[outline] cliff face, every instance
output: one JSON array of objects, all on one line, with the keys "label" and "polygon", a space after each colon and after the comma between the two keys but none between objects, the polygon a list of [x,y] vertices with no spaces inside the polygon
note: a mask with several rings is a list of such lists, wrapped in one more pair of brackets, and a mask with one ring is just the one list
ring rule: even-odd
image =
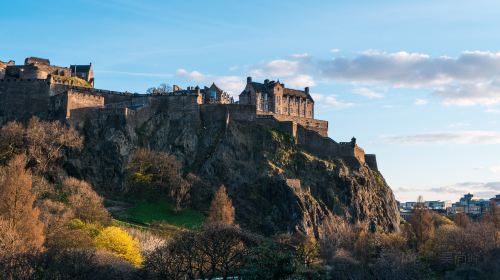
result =
[{"label": "cliff face", "polygon": [[312,235],[321,236],[321,223],[329,214],[341,215],[351,222],[367,221],[381,230],[396,230],[399,223],[394,195],[379,172],[372,170],[365,165],[353,164],[340,159],[322,159],[299,148],[289,134],[252,121],[232,119],[223,108],[215,110],[167,113],[171,110],[153,110],[139,122],[116,116],[104,116],[76,124],[85,136],[85,150],[80,154],[74,156],[67,168],[71,172],[90,181],[102,191],[120,191],[124,181],[124,171],[131,151],[138,147],[147,147],[152,150],[163,151],[176,155],[183,164],[185,171],[195,173],[203,183],[194,190],[193,205],[204,210],[208,207],[211,196],[219,185],[225,184],[235,207],[237,221],[241,226],[266,234],[294,231],[299,231]]}]

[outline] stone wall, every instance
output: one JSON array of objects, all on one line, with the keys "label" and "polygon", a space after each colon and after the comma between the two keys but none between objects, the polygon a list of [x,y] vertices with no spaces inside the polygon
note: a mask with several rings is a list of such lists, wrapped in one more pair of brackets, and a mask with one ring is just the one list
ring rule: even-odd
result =
[{"label": "stone wall", "polygon": [[294,116],[288,116],[279,114],[275,114],[275,118],[281,121],[293,121],[306,128],[310,130],[312,130],[320,134],[321,136],[326,137],[328,136],[328,121],[312,119]]},{"label": "stone wall", "polygon": [[104,107],[104,97],[102,96],[90,94],[80,93],[76,91],[70,90],[66,93],[67,102],[66,107],[66,118],[69,118],[71,115],[71,111],[76,109],[85,108],[97,108]]},{"label": "stone wall", "polygon": [[365,154],[365,161],[368,166],[373,170],[377,170],[378,172],[378,167],[377,163],[376,156],[375,154]]},{"label": "stone wall", "polygon": [[49,117],[50,105],[49,97],[50,85],[47,80],[19,79],[5,78],[7,79],[0,79],[0,123],[9,120],[18,120],[25,121],[29,119],[33,116],[37,116],[43,119],[47,119]]}]

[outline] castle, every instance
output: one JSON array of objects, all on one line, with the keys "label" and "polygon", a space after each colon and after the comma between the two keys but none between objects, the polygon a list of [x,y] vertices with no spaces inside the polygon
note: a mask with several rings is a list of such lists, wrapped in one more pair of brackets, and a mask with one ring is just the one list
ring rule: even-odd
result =
[{"label": "castle", "polygon": [[313,130],[326,137],[328,129],[328,122],[314,119],[314,101],[309,92],[308,86],[303,91],[294,89],[286,88],[284,84],[279,82],[271,81],[267,79],[262,83],[254,82],[251,77],[247,77],[247,84],[244,90],[239,96],[239,103],[242,104],[254,105],[256,108],[256,114],[260,116],[271,116],[281,121],[290,120],[296,122],[308,129]]},{"label": "castle", "polygon": [[67,67],[52,66],[48,59],[28,57],[23,65],[16,65],[14,61],[4,62],[0,61],[0,124],[10,120],[26,121],[33,116],[48,120],[59,120],[78,127],[86,121],[119,120],[123,123],[138,125],[157,111],[167,112],[172,118],[183,118],[187,115],[193,116],[204,115],[211,119],[222,119],[228,122],[232,120],[255,122],[287,132],[294,137],[296,143],[308,151],[321,157],[338,157],[354,161],[362,165],[368,165],[372,170],[377,170],[376,155],[366,154],[356,143],[355,137],[349,142],[336,142],[328,137],[328,121],[314,119],[314,101],[307,87],[303,90],[286,88],[283,83],[266,80],[262,83],[255,82],[249,76],[245,88],[239,96],[239,101],[235,102],[231,96],[213,83],[210,87],[189,87],[185,90],[174,84],[172,90],[160,93],[144,94],[103,90],[94,88],[94,77],[92,65],[71,65]]}]

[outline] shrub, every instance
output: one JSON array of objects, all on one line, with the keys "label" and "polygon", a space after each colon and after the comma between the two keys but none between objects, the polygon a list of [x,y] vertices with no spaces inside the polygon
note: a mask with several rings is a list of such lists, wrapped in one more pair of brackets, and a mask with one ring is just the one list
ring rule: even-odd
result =
[{"label": "shrub", "polygon": [[127,232],[117,227],[112,226],[106,228],[96,237],[95,242],[97,248],[109,251],[133,264],[136,268],[142,264],[142,256],[141,256],[138,242],[131,237]]}]

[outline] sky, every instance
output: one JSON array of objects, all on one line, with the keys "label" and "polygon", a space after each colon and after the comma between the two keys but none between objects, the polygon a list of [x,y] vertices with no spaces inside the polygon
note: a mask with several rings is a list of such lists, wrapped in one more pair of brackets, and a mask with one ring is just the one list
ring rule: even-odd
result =
[{"label": "sky", "polygon": [[185,86],[216,84],[236,97],[243,89],[248,75],[255,80],[278,79],[288,87],[300,89],[309,86],[316,102],[315,118],[329,120],[329,136],[337,141],[349,141],[354,135],[367,153],[376,153],[379,168],[399,201],[415,201],[420,194],[427,200],[456,200],[468,191],[481,198],[487,198],[500,193],[500,31],[500,2],[451,0],[391,1],[189,1],[76,0],[68,1],[32,0],[0,1],[0,61],[15,60],[19,65],[29,56],[49,58],[52,64],[63,66],[93,62],[96,88],[144,93],[148,87],[164,83]]}]

